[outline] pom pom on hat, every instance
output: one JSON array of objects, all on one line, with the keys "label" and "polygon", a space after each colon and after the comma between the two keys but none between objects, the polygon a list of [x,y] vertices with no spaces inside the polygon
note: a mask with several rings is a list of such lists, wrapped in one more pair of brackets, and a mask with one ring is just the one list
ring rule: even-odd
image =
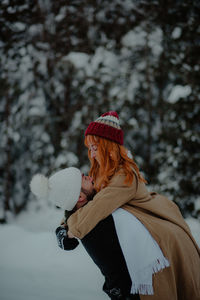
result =
[{"label": "pom pom on hat", "polygon": [[43,198],[47,198],[48,196],[48,184],[49,186],[48,178],[41,174],[38,174],[34,175],[30,183],[30,187],[31,191],[36,197],[40,199]]},{"label": "pom pom on hat", "polygon": [[57,172],[48,178],[40,174],[36,174],[33,178],[30,183],[30,188],[33,194],[39,199],[43,198],[48,200],[64,210],[72,210],[76,204],[79,198],[81,187],[82,180],[82,176],[80,170],[71,166],[70,168],[66,168]]},{"label": "pom pom on hat", "polygon": [[90,123],[85,132],[85,136],[90,135],[94,135],[111,140],[121,145],[123,145],[123,132],[120,126],[119,121],[119,117],[116,111],[110,111],[101,115],[98,119],[93,122]]}]

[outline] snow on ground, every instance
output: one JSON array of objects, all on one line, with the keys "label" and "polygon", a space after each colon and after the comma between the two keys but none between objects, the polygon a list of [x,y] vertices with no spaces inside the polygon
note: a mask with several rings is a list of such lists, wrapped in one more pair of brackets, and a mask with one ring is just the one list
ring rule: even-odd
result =
[{"label": "snow on ground", "polygon": [[[1,300],[98,300],[105,300],[109,298],[102,292],[102,287],[104,280],[99,270],[88,255],[81,244],[74,251],[64,251],[58,247],[54,231],[62,217],[62,211],[51,209],[44,209],[39,211],[25,212],[18,218],[10,222],[10,225],[0,225],[0,239],[1,243],[0,252],[0,282]],[[192,231],[199,245],[200,245],[200,222],[194,219],[190,218],[186,220]]]},{"label": "snow on ground", "polygon": [[[74,251],[64,251],[58,247],[54,230],[58,226],[61,215],[50,210],[46,214],[41,212],[28,214],[28,216],[24,213],[15,223],[7,225],[0,225],[0,239],[1,243],[0,250],[0,300],[95,300],[106,300],[108,298],[102,290],[104,280],[99,270],[88,255],[81,244]],[[48,224],[52,225],[47,230]]]}]

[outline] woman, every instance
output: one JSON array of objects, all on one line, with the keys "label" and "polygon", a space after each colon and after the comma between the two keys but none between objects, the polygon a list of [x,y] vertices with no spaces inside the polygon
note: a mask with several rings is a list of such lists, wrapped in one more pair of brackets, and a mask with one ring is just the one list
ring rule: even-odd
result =
[{"label": "woman", "polygon": [[88,148],[88,155],[91,162],[90,176],[94,178],[95,188],[98,192],[92,201],[72,215],[68,220],[69,232],[74,236],[81,239],[86,235],[103,219],[120,207],[134,215],[146,228],[161,249],[164,256],[170,263],[170,267],[166,268],[161,272],[155,274],[153,280],[154,296],[140,295],[140,299],[169,300],[178,300],[200,299],[200,251],[194,239],[177,206],[165,197],[156,193],[149,193],[145,185],[146,182],[140,173],[136,164],[128,155],[127,151],[123,146],[123,133],[119,125],[119,120],[116,112],[109,112],[104,114],[94,122],[90,123],[85,133],[85,143]]}]

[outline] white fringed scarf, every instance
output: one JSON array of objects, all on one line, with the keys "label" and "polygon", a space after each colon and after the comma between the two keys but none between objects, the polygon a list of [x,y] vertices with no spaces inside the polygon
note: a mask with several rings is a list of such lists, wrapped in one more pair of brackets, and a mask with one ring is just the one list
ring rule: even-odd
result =
[{"label": "white fringed scarf", "polygon": [[165,268],[169,266],[169,262],[164,256],[160,248],[149,232],[143,224],[132,214],[122,208],[118,208],[117,210],[112,213],[119,241],[127,266],[132,282],[131,293],[135,294],[137,293],[145,295],[153,295],[152,275]]}]

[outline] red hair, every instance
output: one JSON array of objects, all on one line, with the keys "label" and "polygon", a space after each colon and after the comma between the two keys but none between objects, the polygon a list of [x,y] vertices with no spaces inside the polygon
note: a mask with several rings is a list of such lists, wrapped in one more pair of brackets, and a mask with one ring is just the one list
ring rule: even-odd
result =
[{"label": "red hair", "polygon": [[[122,168],[124,172],[126,177],[124,183],[129,186],[133,183],[134,176],[133,167],[139,179],[140,180],[146,183],[146,181],[140,173],[139,169],[134,160],[128,157],[127,150],[125,147],[107,139],[92,135],[87,135],[85,138],[85,144],[88,148],[88,156],[90,160],[91,164],[91,168],[90,169],[89,174],[94,180],[94,187],[98,192],[102,187],[106,187],[114,174],[118,172]],[[91,152],[89,148],[89,144],[96,144],[98,147],[98,154],[99,162],[95,159],[91,157]]]}]

